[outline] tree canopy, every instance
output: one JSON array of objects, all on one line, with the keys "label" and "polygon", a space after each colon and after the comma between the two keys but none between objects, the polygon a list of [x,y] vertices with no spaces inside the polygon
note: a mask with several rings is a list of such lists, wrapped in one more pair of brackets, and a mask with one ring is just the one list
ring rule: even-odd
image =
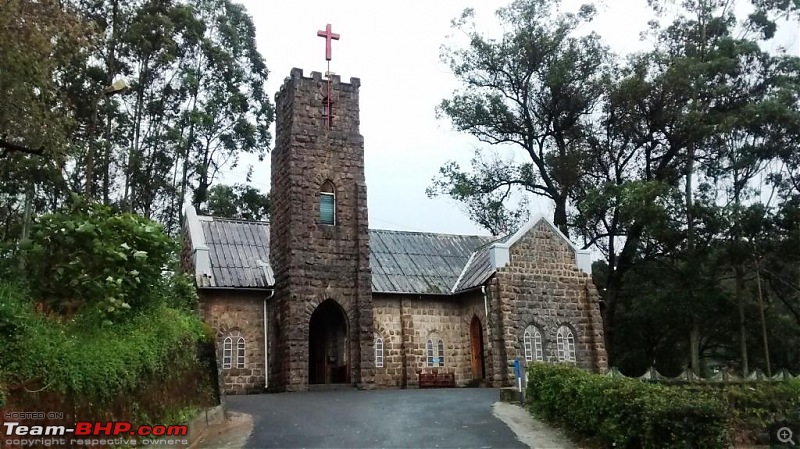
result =
[{"label": "tree canopy", "polygon": [[[796,214],[798,178],[797,148],[800,137],[800,58],[763,49],[775,33],[776,19],[798,13],[791,2],[754,2],[754,13],[743,19],[735,17],[731,2],[708,0],[684,2],[668,17],[660,1],[650,1],[654,13],[647,34],[651,49],[622,57],[611,54],[598,34],[579,32],[595,13],[590,4],[570,13],[560,12],[558,0],[517,0],[496,13],[504,33],[497,38],[482,34],[473,23],[470,9],[452,23],[468,41],[444,46],[442,55],[461,87],[439,105],[438,115],[483,143],[466,169],[453,162],[444,165],[428,190],[429,195],[446,195],[462,203],[474,221],[496,235],[513,231],[526,216],[526,204],[534,195],[547,199],[553,207],[553,221],[560,229],[603,257],[593,275],[601,292],[607,345],[611,362],[637,371],[662,362],[664,372],[678,372],[687,365],[700,372],[700,363],[730,363],[748,372],[749,358],[767,369],[766,357],[781,358],[782,366],[798,367],[799,351],[781,352],[763,347],[770,343],[785,346],[776,329],[786,330],[784,321],[796,319],[798,247],[781,247],[789,253],[775,259],[776,247],[798,231],[798,220],[789,226],[784,216]],[[515,155],[504,159],[498,152],[510,147]],[[767,272],[768,263],[778,263],[783,268]],[[522,194],[522,202],[514,202],[513,193]],[[797,343],[800,335],[795,329],[791,338]]]},{"label": "tree canopy", "polygon": [[[127,2],[116,0],[10,0],[2,4],[0,56],[0,87],[9,106],[0,111],[1,157],[0,217],[4,239],[17,238],[28,231],[33,216],[58,210],[73,193],[80,193],[97,202],[157,220],[173,235],[180,226],[182,205],[189,199],[199,208],[204,207],[220,172],[237,166],[241,155],[247,153],[263,158],[272,142],[269,127],[273,119],[273,106],[263,88],[269,72],[255,44],[255,25],[243,6],[228,0],[138,0]],[[117,90],[110,86],[126,79],[128,88]]]}]

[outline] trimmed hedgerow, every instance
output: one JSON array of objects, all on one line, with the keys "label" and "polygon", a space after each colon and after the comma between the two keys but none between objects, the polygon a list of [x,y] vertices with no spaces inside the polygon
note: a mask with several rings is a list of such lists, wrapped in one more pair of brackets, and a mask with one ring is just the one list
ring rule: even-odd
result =
[{"label": "trimmed hedgerow", "polygon": [[619,448],[723,448],[728,440],[729,416],[725,402],[707,392],[689,390],[679,387],[645,383],[639,380],[612,378],[588,373],[572,366],[535,363],[529,366],[526,403],[529,409],[536,416],[561,426],[580,436],[590,438],[602,445]]},{"label": "trimmed hedgerow", "polygon": [[763,443],[763,435],[770,425],[779,421],[800,421],[800,378],[786,381],[773,381],[739,382],[723,384],[717,384],[713,383],[688,385],[684,387],[690,391],[696,391],[710,393],[720,396],[727,402],[731,415],[731,433],[737,441],[756,443]]}]

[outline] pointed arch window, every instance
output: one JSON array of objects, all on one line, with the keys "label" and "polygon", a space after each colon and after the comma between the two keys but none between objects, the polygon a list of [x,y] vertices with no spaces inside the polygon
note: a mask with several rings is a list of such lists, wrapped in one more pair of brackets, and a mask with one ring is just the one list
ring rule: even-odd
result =
[{"label": "pointed arch window", "polygon": [[222,365],[223,369],[230,369],[232,364],[232,337],[226,337],[223,342],[223,350]]},{"label": "pointed arch window", "polygon": [[[240,336],[236,337],[228,336],[223,340],[222,369],[241,368],[245,368],[245,357],[246,343],[244,338]],[[234,338],[236,338],[235,348],[234,346]]]},{"label": "pointed arch window", "polygon": [[382,368],[384,363],[384,350],[383,339],[380,337],[376,337],[375,342],[375,366],[378,368]]},{"label": "pointed arch window", "polygon": [[334,186],[330,181],[326,181],[322,186],[320,190],[320,223],[326,225],[335,225],[336,219],[336,203]]},{"label": "pointed arch window", "polygon": [[576,362],[576,352],[573,332],[568,326],[562,325],[557,332],[557,342],[558,358],[559,362]]},{"label": "pointed arch window", "polygon": [[526,328],[523,338],[523,343],[526,361],[544,361],[543,352],[542,335],[539,329],[535,326],[531,325]]},{"label": "pointed arch window", "polygon": [[429,339],[426,344],[427,356],[427,366],[431,367],[434,366],[434,356],[433,341]]},{"label": "pointed arch window", "polygon": [[444,347],[443,340],[436,338],[432,338],[427,340],[426,346],[427,356],[427,367],[443,367],[445,362],[444,352],[445,353]]},{"label": "pointed arch window", "polygon": [[237,360],[236,364],[237,368],[245,368],[245,340],[243,337],[239,337],[237,341]]}]

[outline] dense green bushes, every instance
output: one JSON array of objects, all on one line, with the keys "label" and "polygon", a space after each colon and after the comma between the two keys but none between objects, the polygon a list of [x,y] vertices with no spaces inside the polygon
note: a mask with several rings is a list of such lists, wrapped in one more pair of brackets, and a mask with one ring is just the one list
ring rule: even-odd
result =
[{"label": "dense green bushes", "polygon": [[125,323],[87,328],[83,323],[65,322],[37,311],[33,303],[19,288],[0,284],[0,338],[4,343],[0,348],[0,402],[8,410],[36,410],[59,411],[82,420],[127,420],[139,424],[148,424],[171,419],[186,410],[207,407],[218,403],[213,355],[207,335],[201,322],[191,311],[159,306],[140,312]]},{"label": "dense green bushes", "polygon": [[[163,228],[155,222],[133,214],[116,214],[107,206],[86,204],[76,197],[70,210],[41,217],[33,229],[30,238],[22,243],[23,277],[27,279],[31,295],[49,310],[70,317],[76,314],[89,321],[121,322],[136,311],[142,310],[175,300],[181,305],[187,302],[186,289],[181,288],[181,278],[176,279],[168,272],[173,268],[178,247],[176,242],[164,233]],[[167,293],[171,287],[174,294]]]},{"label": "dense green bushes", "polygon": [[728,405],[731,417],[731,433],[737,441],[764,443],[764,433],[771,424],[780,421],[800,422],[800,379],[795,379],[790,381],[733,383],[720,385],[711,383],[685,386],[691,391],[711,391],[723,398]]},{"label": "dense green bushes", "polygon": [[711,448],[724,447],[727,442],[762,443],[771,424],[778,421],[800,421],[800,379],[779,382],[717,383],[691,383],[671,384],[651,383],[635,379],[602,376],[588,373],[571,366],[536,363],[528,367],[527,405],[535,415],[606,447],[627,448]]},{"label": "dense green bushes", "polygon": [[129,214],[115,214],[105,206],[87,205],[76,199],[72,209],[40,218],[33,229],[29,240],[4,252],[15,256],[15,263],[1,265],[2,276],[15,282],[0,280],[0,387],[0,398],[10,410],[59,410],[83,420],[105,419],[128,420],[139,423],[179,416],[182,411],[217,404],[216,362],[208,332],[192,309],[198,297],[189,277],[176,273],[178,245],[155,222]]},{"label": "dense green bushes", "polygon": [[109,397],[122,389],[133,389],[145,374],[164,371],[166,362],[170,364],[169,369],[178,370],[186,368],[175,363],[193,363],[196,345],[204,336],[200,321],[190,312],[160,306],[141,313],[124,324],[98,327],[91,331],[58,321],[36,312],[32,302],[17,289],[6,285],[0,285],[0,337],[8,344],[0,345],[0,358],[3,362],[0,377],[8,384],[26,383],[29,389],[45,388],[49,390],[100,399]]},{"label": "dense green bushes", "polygon": [[598,443],[608,447],[625,448],[723,448],[728,439],[729,417],[725,403],[707,391],[691,391],[678,387],[646,383],[638,380],[613,378],[591,374],[571,366],[535,363],[528,368],[527,404],[530,410],[537,416],[562,426],[584,437],[594,438]]}]

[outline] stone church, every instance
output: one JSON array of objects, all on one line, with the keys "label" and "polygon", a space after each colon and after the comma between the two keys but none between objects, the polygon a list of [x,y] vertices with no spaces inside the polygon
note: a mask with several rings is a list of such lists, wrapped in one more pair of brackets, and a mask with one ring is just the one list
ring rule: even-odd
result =
[{"label": "stone church", "polygon": [[460,386],[473,385],[505,386],[514,384],[513,360],[574,363],[587,370],[604,371],[606,362],[598,295],[590,277],[590,253],[578,249],[544,217],[536,217],[516,233],[504,238],[369,229],[363,139],[359,132],[359,78],[344,82],[336,74],[327,78],[314,71],[307,78],[300,69],[293,69],[276,95],[276,146],[271,155],[271,222],[251,222],[199,215],[187,205],[183,264],[196,278],[204,320],[216,331],[220,371],[226,392],[303,391],[320,384],[340,384],[363,388],[417,388],[422,377]]}]

